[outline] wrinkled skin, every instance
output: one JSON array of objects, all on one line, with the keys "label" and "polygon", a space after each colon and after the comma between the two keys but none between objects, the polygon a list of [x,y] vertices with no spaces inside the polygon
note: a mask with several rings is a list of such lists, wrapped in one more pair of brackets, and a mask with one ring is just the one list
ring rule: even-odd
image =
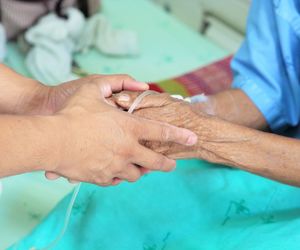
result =
[{"label": "wrinkled skin", "polygon": [[[174,159],[200,158],[211,160],[215,158],[213,153],[201,147],[201,143],[207,139],[212,132],[209,126],[209,120],[207,115],[197,110],[197,107],[184,101],[173,98],[168,94],[161,94],[154,92],[152,95],[146,96],[133,114],[149,119],[164,122],[180,127],[188,129],[194,132],[198,135],[198,142],[195,146],[191,147],[182,146],[175,143],[168,143],[152,142],[146,141],[144,144],[155,151],[163,154]],[[114,96],[114,101],[121,107],[127,110],[139,94],[139,93],[125,91]],[[128,101],[124,101],[124,95],[127,96]]]},{"label": "wrinkled skin", "polygon": [[[199,110],[199,104],[188,104],[171,98],[165,94],[154,94],[146,97],[134,114],[140,116],[173,124],[177,126],[187,128],[195,132],[198,136],[198,142],[194,147],[189,148],[172,143],[160,143],[144,142],[147,146],[172,158],[197,158],[206,160],[213,163],[218,163],[238,168],[243,170],[291,185],[300,186],[300,173],[299,168],[300,156],[299,152],[300,148],[299,140],[276,135],[249,128],[254,127],[259,128],[264,127],[264,119],[259,119],[259,115],[247,120],[244,116],[244,121],[240,121],[236,124],[229,122],[225,115],[221,119],[216,116],[206,115]],[[129,107],[138,94],[136,93],[124,92],[114,97],[116,103],[125,109]],[[253,114],[247,109],[244,113],[242,109],[240,114],[248,115]],[[247,99],[240,102],[245,105],[250,101]],[[248,109],[249,105],[240,106]],[[221,108],[226,112],[226,107]],[[244,98],[245,94],[239,97]],[[247,126],[237,125],[242,124]]]}]

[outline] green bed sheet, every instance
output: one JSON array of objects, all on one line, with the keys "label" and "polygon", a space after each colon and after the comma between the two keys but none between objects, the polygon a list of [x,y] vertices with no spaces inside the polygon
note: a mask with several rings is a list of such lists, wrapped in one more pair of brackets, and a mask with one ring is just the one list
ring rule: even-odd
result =
[{"label": "green bed sheet", "polygon": [[[299,207],[300,189],[281,184],[244,172],[195,160],[179,161],[177,170],[172,173],[154,173],[144,177],[141,181],[135,184],[124,183],[117,187],[101,188],[92,185],[84,184],[80,192],[72,212],[70,224],[64,237],[53,249],[64,250],[200,250],[298,250],[300,246],[300,211]],[[28,237],[10,249],[29,249],[33,247],[42,249],[57,236],[62,227],[64,216],[70,197],[64,199],[38,227]]]}]

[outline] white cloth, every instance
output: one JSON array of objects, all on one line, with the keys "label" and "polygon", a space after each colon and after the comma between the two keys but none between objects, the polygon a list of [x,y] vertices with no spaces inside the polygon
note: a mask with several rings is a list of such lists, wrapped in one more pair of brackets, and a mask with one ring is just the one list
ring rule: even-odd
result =
[{"label": "white cloth", "polygon": [[67,19],[59,18],[58,16],[52,13],[44,17],[34,26],[26,32],[25,37],[26,41],[34,46],[29,52],[26,59],[26,64],[33,77],[42,82],[52,85],[77,78],[71,73],[72,69],[72,58],[76,43],[82,33],[84,27],[85,21],[83,14],[78,10],[74,8],[70,8],[65,11],[69,18]]},{"label": "white cloth", "polygon": [[72,72],[72,63],[73,53],[77,51],[82,52],[87,50],[92,47],[97,48],[102,53],[115,56],[133,56],[139,54],[137,34],[132,31],[114,30],[106,18],[102,14],[97,14],[90,18],[86,21],[82,13],[78,10],[74,8],[70,8],[65,11],[69,19],[63,19],[58,17],[54,14],[50,14],[44,17],[34,26],[26,32],[25,37],[26,41],[33,46],[29,52],[26,59],[26,64],[30,72],[34,78],[44,83],[51,85],[55,85],[65,81],[72,80],[78,78]]},{"label": "white cloth", "polygon": [[99,13],[89,18],[84,29],[77,46],[77,51],[83,52],[87,50],[91,47],[94,47],[104,54],[116,56],[134,56],[138,55],[139,51],[138,38],[136,32],[127,30],[117,30],[113,28],[111,24],[106,17]]},{"label": "white cloth", "polygon": [[6,37],[6,33],[3,25],[0,22],[0,62],[3,62],[5,58],[6,54],[6,44],[7,40]]}]

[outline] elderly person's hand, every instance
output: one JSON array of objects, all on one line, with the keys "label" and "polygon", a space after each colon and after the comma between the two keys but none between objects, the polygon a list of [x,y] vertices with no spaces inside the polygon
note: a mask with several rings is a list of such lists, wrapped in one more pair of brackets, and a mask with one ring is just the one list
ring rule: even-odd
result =
[{"label": "elderly person's hand", "polygon": [[[192,105],[184,101],[173,98],[168,94],[161,94],[154,92],[152,93],[154,94],[146,96],[138,106],[134,114],[138,116],[153,120],[159,121],[171,124],[178,127],[182,127],[193,131],[197,133],[205,124],[201,124],[198,120],[204,119],[207,115],[196,111]],[[155,142],[145,141],[144,145],[158,152],[175,159],[184,158],[198,158],[196,157],[206,158],[207,152],[205,150],[199,151],[199,147],[188,147],[170,142]],[[115,103],[124,109],[127,110],[140,93],[125,91],[118,94],[114,95],[113,99]]]},{"label": "elderly person's hand", "polygon": [[[146,142],[147,146],[172,158],[200,158],[215,163],[219,163],[235,167],[260,175],[292,185],[300,186],[300,144],[299,140],[288,138],[259,131],[231,123],[214,116],[209,115],[199,112],[199,105],[190,104],[172,98],[166,94],[156,94],[145,97],[135,114],[139,116],[169,123],[181,127],[187,128],[195,132],[198,136],[198,141],[196,145],[189,148],[171,143],[160,143]],[[113,97],[117,104],[125,109],[129,107],[138,94],[129,92],[123,92]]]}]

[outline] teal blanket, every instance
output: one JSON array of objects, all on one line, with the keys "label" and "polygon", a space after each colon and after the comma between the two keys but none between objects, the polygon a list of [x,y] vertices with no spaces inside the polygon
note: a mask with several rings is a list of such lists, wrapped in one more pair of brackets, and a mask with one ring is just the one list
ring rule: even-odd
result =
[{"label": "teal blanket", "polygon": [[[54,249],[61,250],[181,250],[221,250],[256,250],[300,250],[300,189],[281,184],[241,171],[221,166],[216,166],[197,160],[179,161],[176,171],[169,173],[153,173],[146,176],[139,182],[134,184],[124,183],[117,187],[102,188],[93,185],[83,184],[72,212],[70,224],[64,237]],[[70,195],[63,199],[45,220],[26,238],[14,245],[11,249],[29,249],[34,246],[39,249],[47,245],[57,236],[63,225],[64,216],[70,199]]]}]

